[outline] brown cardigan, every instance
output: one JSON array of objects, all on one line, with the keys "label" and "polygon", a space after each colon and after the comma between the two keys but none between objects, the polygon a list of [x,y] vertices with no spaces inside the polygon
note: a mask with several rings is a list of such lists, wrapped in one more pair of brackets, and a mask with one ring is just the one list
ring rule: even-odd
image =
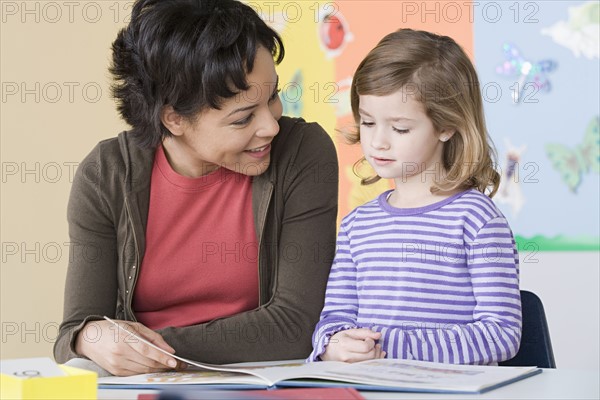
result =
[{"label": "brown cardigan", "polygon": [[[323,305],[325,287],[334,253],[338,194],[338,165],[335,148],[329,136],[319,125],[283,116],[279,121],[280,131],[272,143],[271,164],[267,171],[252,180],[253,210],[259,247],[259,305],[256,309],[205,323],[181,328],[169,327],[158,331],[180,356],[208,363],[219,363],[304,358],[311,352],[311,336]],[[72,187],[68,207],[69,239],[74,250],[69,261],[65,291],[64,317],[54,349],[55,358],[59,363],[78,356],[74,351],[75,337],[86,322],[108,317],[136,321],[131,305],[139,269],[145,250],[145,240],[154,149],[142,149],[134,145],[125,131],[115,138],[100,142],[79,166]]]}]

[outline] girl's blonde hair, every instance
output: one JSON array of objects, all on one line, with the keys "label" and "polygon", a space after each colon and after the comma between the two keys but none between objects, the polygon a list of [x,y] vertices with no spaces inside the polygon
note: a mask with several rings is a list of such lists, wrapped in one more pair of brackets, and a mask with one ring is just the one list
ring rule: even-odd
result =
[{"label": "girl's blonde hair", "polygon": [[[444,145],[443,166],[447,173],[444,181],[433,185],[432,191],[449,191],[459,188],[474,188],[484,193],[488,190],[491,198],[499,187],[500,176],[494,168],[495,151],[486,129],[479,83],[475,68],[462,48],[450,37],[408,29],[401,29],[384,37],[360,64],[354,76],[351,87],[351,105],[356,127],[355,131],[344,133],[351,144],[360,143],[359,95],[386,96],[402,90],[422,103],[436,130],[448,129],[456,132]],[[362,184],[369,184],[380,180],[379,176],[362,179]],[[355,164],[355,170],[364,161],[364,157]]]}]

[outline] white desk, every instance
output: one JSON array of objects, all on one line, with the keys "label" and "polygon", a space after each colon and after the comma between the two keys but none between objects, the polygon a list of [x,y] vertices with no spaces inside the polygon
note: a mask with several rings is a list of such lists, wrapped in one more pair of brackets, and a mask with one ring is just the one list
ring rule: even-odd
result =
[{"label": "white desk", "polygon": [[[458,399],[502,399],[513,400],[558,399],[591,399],[596,400],[600,399],[600,371],[594,370],[546,369],[543,373],[526,379],[491,391],[483,394],[465,395],[405,393],[395,392],[361,392],[366,399],[428,399],[435,400]],[[137,395],[141,393],[157,393],[153,391],[148,391],[104,389],[99,391],[98,399],[119,399],[124,400],[137,399]]]}]

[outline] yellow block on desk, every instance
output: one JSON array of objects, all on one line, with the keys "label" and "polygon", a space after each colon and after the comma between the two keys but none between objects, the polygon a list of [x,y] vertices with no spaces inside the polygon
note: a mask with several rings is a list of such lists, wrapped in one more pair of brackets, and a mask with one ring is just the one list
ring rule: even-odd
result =
[{"label": "yellow block on desk", "polygon": [[28,399],[37,400],[88,400],[97,399],[97,373],[67,366],[59,365],[59,367],[68,375],[64,376],[46,377],[24,379],[3,374],[0,374],[0,398],[3,400],[13,399],[24,400]]}]

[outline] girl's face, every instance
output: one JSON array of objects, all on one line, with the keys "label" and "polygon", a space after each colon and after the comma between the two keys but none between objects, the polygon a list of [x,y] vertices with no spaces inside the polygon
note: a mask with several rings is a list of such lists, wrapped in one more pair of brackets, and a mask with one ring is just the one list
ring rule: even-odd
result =
[{"label": "girl's face", "polygon": [[443,177],[435,175],[443,171],[442,157],[444,141],[448,140],[454,132],[450,131],[439,131],[435,129],[432,122],[426,114],[423,105],[412,96],[401,90],[387,96],[359,95],[360,135],[360,140],[364,156],[380,177],[387,179],[395,179],[397,184],[420,178],[423,183],[430,183]]},{"label": "girl's face", "polygon": [[247,75],[248,90],[223,102],[220,110],[207,109],[200,113],[195,121],[190,122],[173,113],[163,113],[163,121],[174,135],[164,140],[163,145],[171,166],[181,175],[195,177],[207,174],[221,167],[246,175],[260,175],[267,169],[270,163],[271,142],[279,130],[278,121],[282,114],[282,104],[278,94],[278,80],[272,56],[268,50],[259,46],[252,72]]}]

